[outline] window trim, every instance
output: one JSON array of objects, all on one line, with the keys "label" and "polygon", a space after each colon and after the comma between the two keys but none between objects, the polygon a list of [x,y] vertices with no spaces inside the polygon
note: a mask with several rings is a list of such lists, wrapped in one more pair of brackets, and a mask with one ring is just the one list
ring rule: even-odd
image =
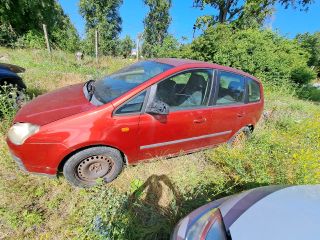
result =
[{"label": "window trim", "polygon": [[204,70],[208,71],[208,70],[212,71],[212,77],[208,79],[209,83],[208,90],[209,91],[208,96],[206,100],[206,105],[185,107],[180,109],[172,109],[172,107],[170,107],[170,112],[176,112],[190,110],[201,109],[205,109],[212,106],[209,105],[209,104],[211,100],[214,89],[214,81],[215,77],[217,74],[217,69],[212,68],[208,67],[195,67],[193,68],[185,69],[174,73],[162,79],[150,86],[150,94],[149,96],[147,105],[149,105],[154,99],[157,91],[157,87],[159,83],[168,79],[184,73],[190,72],[191,71]]},{"label": "window trim", "polygon": [[[121,104],[113,110],[112,116],[131,116],[140,115],[145,112],[146,107],[148,102],[148,100],[150,93],[150,87],[144,89],[127,100]],[[136,112],[124,113],[117,113],[118,110],[126,104],[144,92],[146,92],[146,96],[145,96],[143,104],[141,110]]]},{"label": "window trim", "polygon": [[[215,92],[213,102],[213,106],[217,107],[221,107],[238,106],[244,105],[246,104],[247,92],[247,78],[241,74],[236,73],[231,71],[222,70],[218,69],[220,70],[217,70],[217,77],[215,80]],[[242,102],[238,102],[229,104],[223,104],[219,105],[217,104],[219,89],[219,82],[221,75],[221,73],[226,73],[235,75],[241,77],[244,81],[244,96]]]}]

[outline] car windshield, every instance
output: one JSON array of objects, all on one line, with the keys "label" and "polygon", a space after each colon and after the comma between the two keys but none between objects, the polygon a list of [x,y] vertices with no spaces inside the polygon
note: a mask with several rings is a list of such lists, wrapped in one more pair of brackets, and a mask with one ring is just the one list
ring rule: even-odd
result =
[{"label": "car windshield", "polygon": [[130,90],[143,83],[155,76],[172,68],[173,66],[152,61],[140,61],[121,70],[113,74],[107,76],[102,79],[95,82],[95,90],[94,95],[99,101],[103,103],[107,103],[122,95]]}]

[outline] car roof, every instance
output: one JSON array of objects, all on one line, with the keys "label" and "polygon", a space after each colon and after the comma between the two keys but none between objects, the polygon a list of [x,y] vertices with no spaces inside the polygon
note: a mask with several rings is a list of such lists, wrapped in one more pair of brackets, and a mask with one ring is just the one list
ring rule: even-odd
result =
[{"label": "car roof", "polygon": [[249,200],[249,195],[254,195],[260,199],[247,208],[228,228],[233,239],[240,240],[244,239],[249,240],[258,239],[262,240],[267,239],[312,239],[316,236],[320,236],[320,229],[319,225],[320,213],[320,185],[306,185],[304,186],[290,186],[273,191],[261,198],[258,196],[263,192],[259,191],[253,191],[246,195],[236,203],[231,211],[237,212],[243,207],[239,206],[239,202],[245,203],[244,199]]},{"label": "car roof", "polygon": [[174,66],[175,67],[183,66],[184,65],[190,65],[190,67],[195,67],[195,65],[199,65],[201,67],[208,67],[216,69],[218,69],[226,71],[231,72],[245,76],[256,80],[259,81],[257,78],[241,70],[226,66],[223,66],[218,64],[210,63],[202,61],[188,59],[170,58],[158,58],[156,59],[151,59],[149,60],[153,61]]}]

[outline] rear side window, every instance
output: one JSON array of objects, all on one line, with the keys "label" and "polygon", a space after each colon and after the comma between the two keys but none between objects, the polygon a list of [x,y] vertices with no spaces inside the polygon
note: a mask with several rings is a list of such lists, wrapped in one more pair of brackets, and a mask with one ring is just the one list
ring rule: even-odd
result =
[{"label": "rear side window", "polygon": [[251,79],[248,79],[247,84],[248,82],[248,102],[256,102],[260,101],[261,97],[260,92],[260,87],[259,83],[258,83],[255,81]]},{"label": "rear side window", "polygon": [[245,81],[243,77],[239,75],[231,73],[225,72],[220,72],[218,80],[218,95],[216,103],[218,105],[228,105],[233,104],[244,103],[245,83]]},{"label": "rear side window", "polygon": [[119,108],[116,112],[116,114],[124,114],[133,113],[137,113],[141,112],[144,101],[146,94],[146,92],[144,92],[142,93],[130,100]]}]

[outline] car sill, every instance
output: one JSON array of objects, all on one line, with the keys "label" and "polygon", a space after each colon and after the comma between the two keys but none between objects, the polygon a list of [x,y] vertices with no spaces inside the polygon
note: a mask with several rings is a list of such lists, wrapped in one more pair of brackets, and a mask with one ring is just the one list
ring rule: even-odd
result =
[{"label": "car sill", "polygon": [[153,144],[148,145],[140,146],[140,150],[148,149],[153,148],[159,147],[176,144],[185,142],[198,140],[207,138],[216,137],[218,136],[230,134],[233,131],[229,130],[227,131],[221,132],[205,135],[200,136],[196,137],[182,139],[171,141],[159,143]]}]

